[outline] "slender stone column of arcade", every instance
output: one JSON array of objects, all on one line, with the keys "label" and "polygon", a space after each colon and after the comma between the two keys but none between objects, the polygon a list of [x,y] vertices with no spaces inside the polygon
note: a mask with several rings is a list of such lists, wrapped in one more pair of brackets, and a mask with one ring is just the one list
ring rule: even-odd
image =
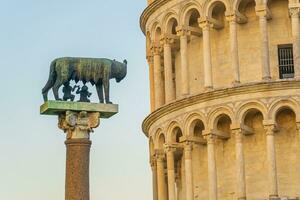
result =
[{"label": "slender stone column of arcade", "polygon": [[299,21],[300,5],[298,4],[295,5],[291,4],[289,5],[289,9],[291,17],[292,28],[293,44],[293,51],[294,69],[295,74],[294,76],[295,78],[300,79],[300,23]]},{"label": "slender stone column of arcade", "polygon": [[66,171],[65,194],[65,200],[89,200],[89,157],[91,142],[89,139],[89,134],[93,129],[99,125],[99,113],[88,113],[84,111],[79,113],[77,112],[67,111],[65,115],[59,115],[59,127],[67,133],[67,139],[65,142],[67,150],[66,157]]},{"label": "slender stone column of arcade", "polygon": [[267,21],[269,13],[268,8],[267,9],[265,5],[261,6],[256,6],[256,12],[259,18],[260,33],[261,49],[261,54],[262,74],[262,79],[265,80],[269,80],[271,79],[270,68],[269,49],[269,45],[268,28]]},{"label": "slender stone column of arcade", "polygon": [[237,183],[237,199],[240,200],[246,200],[246,191],[245,172],[244,158],[243,147],[243,133],[241,129],[234,129],[233,132],[235,136],[235,140],[236,156],[236,173]]},{"label": "slender stone column of arcade", "polygon": [[174,154],[175,148],[170,146],[166,146],[166,150],[167,160],[167,165],[168,183],[168,189],[169,199],[167,200],[176,200],[175,180],[175,176],[174,161]]},{"label": "slender stone column of arcade", "polygon": [[240,79],[239,64],[238,46],[237,31],[237,18],[235,14],[226,16],[227,21],[229,22],[230,30],[230,45],[231,63],[232,64],[234,71],[234,82],[232,83],[236,84],[240,83]]},{"label": "slender stone column of arcade", "polygon": [[189,77],[188,58],[188,37],[190,34],[190,32],[183,27],[177,27],[177,34],[180,38],[180,45],[181,63],[181,95],[184,96],[188,95],[189,93]]},{"label": "slender stone column of arcade", "polygon": [[154,93],[155,99],[155,109],[157,109],[163,105],[164,103],[164,95],[163,80],[161,67],[161,47],[157,45],[153,45],[152,48],[153,57],[154,61],[154,87],[155,95]]},{"label": "slender stone column of arcade", "polygon": [[152,54],[148,56],[147,55],[147,59],[149,67],[149,74],[150,90],[150,100],[151,112],[155,110],[155,98],[154,93],[155,95],[154,80],[154,67],[153,56]]},{"label": "slender stone column of arcade", "polygon": [[158,195],[158,200],[168,200],[167,190],[167,186],[165,180],[165,174],[164,170],[165,160],[165,155],[162,153],[158,153],[156,154],[157,158],[157,177]]},{"label": "slender stone column of arcade", "polygon": [[192,160],[192,142],[188,141],[184,144],[184,148],[185,164],[185,170],[186,194],[186,200],[193,200],[193,177]]},{"label": "slender stone column of arcade", "polygon": [[172,38],[165,37],[163,38],[164,52],[164,64],[165,70],[164,68],[165,76],[165,102],[168,103],[174,100],[175,98],[175,87],[173,79],[172,62],[172,50],[171,46],[174,41]]},{"label": "slender stone column of arcade", "polygon": [[158,197],[157,190],[158,192],[157,188],[158,190],[157,186],[158,188],[157,181],[157,164],[156,157],[154,156],[152,156],[150,162],[151,167],[152,171],[152,177],[153,193],[153,200],[158,200]]},{"label": "slender stone column of arcade", "polygon": [[267,160],[269,179],[269,195],[270,199],[278,200],[278,188],[277,175],[276,156],[275,144],[274,137],[274,130],[275,128],[273,124],[267,124],[269,125],[264,125],[266,131],[266,135],[267,153]]},{"label": "slender stone column of arcade", "polygon": [[212,25],[208,20],[201,20],[199,21],[199,25],[202,29],[203,37],[203,48],[204,66],[204,85],[206,89],[212,89],[213,87],[212,73],[211,54],[210,35],[210,29]]},{"label": "slender stone column of arcade", "polygon": [[206,136],[207,142],[208,163],[208,173],[209,191],[209,200],[216,200],[218,199],[217,194],[217,172],[216,168],[215,151],[215,144],[216,136],[212,134],[210,134]]}]

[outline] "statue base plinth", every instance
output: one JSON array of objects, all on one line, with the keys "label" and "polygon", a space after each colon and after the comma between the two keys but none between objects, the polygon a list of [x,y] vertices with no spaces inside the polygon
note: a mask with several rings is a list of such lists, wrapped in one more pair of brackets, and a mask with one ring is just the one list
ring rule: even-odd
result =
[{"label": "statue base plinth", "polygon": [[82,112],[80,111],[91,112],[95,112],[100,113],[100,118],[109,118],[117,113],[118,113],[118,105],[116,104],[109,104],[97,103],[81,102],[61,101],[57,101],[49,100],[40,106],[40,114],[43,115],[58,115],[63,114],[67,111]]}]

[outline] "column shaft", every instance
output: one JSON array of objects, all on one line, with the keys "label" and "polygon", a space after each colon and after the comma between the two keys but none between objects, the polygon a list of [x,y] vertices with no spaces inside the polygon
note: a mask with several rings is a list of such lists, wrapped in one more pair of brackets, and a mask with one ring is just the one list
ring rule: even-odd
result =
[{"label": "column shaft", "polygon": [[201,22],[200,26],[201,26],[203,34],[203,47],[204,65],[204,84],[205,88],[213,88],[212,73],[211,55],[210,36],[210,23],[208,22]]},{"label": "column shaft", "polygon": [[293,45],[293,51],[294,69],[294,73],[295,71],[294,77],[296,78],[300,78],[300,33],[299,16],[300,8],[296,7],[297,8],[290,8],[291,18],[292,27]]},{"label": "column shaft", "polygon": [[236,130],[235,136],[236,138],[236,145],[235,143],[236,149],[236,164],[237,182],[237,199],[240,200],[246,200],[246,191],[245,172],[244,160],[243,145],[243,135],[241,131],[242,130]]},{"label": "column shaft", "polygon": [[277,176],[276,157],[275,144],[274,137],[273,126],[267,126],[267,130],[266,134],[267,134],[266,138],[267,148],[267,161],[269,177],[269,195],[271,198],[275,198],[278,197],[278,191]]},{"label": "column shaft", "polygon": [[261,45],[261,54],[262,72],[262,79],[265,80],[270,80],[271,78],[270,70],[269,51],[269,42],[268,33],[267,20],[267,16],[264,14],[259,14],[260,35]]},{"label": "column shaft", "polygon": [[187,34],[183,31],[181,32],[183,32],[181,36],[180,37],[180,45],[181,63],[181,92],[182,96],[188,95],[189,93],[189,78],[188,61],[188,47],[187,49],[188,42],[188,38]]},{"label": "column shaft", "polygon": [[155,109],[155,98],[154,93],[155,95],[154,80],[154,69],[153,56],[149,56],[148,58],[149,70],[149,74],[150,90],[150,101],[151,111],[154,111]]},{"label": "column shaft", "polygon": [[230,45],[231,61],[234,71],[234,83],[240,83],[240,79],[239,64],[238,47],[237,30],[237,25],[235,17],[234,17],[229,21],[230,29]]},{"label": "column shaft", "polygon": [[208,172],[209,190],[209,200],[217,200],[217,172],[216,168],[215,151],[215,140],[214,136],[208,136],[207,141],[208,162]]},{"label": "column shaft", "polygon": [[185,161],[185,170],[186,188],[186,200],[193,200],[193,177],[192,160],[192,144],[188,143],[185,147],[184,149]]},{"label": "column shaft", "polygon": [[172,150],[168,150],[167,153],[167,162],[168,178],[168,187],[169,199],[167,200],[176,200],[175,182],[175,178],[174,161],[174,152]]},{"label": "column shaft", "polygon": [[175,88],[173,79],[172,62],[172,52],[170,43],[167,40],[164,45],[164,63],[165,71],[164,69],[165,75],[165,102],[168,103],[174,100],[175,98]]},{"label": "column shaft", "polygon": [[155,90],[154,88],[155,94],[155,109],[156,109],[160,107],[164,104],[164,95],[163,80],[161,68],[161,58],[160,53],[158,47],[154,52],[154,84]]},{"label": "column shaft", "polygon": [[65,200],[89,200],[89,157],[91,142],[89,139],[68,139],[65,143],[67,148],[66,159],[66,171],[65,194]]},{"label": "column shaft", "polygon": [[168,200],[167,197],[167,189],[165,181],[164,166],[164,159],[159,157],[157,159],[157,177],[158,193],[158,200]]},{"label": "column shaft", "polygon": [[158,200],[157,187],[158,186],[157,183],[157,167],[156,163],[157,164],[155,159],[153,159],[151,163],[152,174],[152,178],[153,194],[153,200]]}]

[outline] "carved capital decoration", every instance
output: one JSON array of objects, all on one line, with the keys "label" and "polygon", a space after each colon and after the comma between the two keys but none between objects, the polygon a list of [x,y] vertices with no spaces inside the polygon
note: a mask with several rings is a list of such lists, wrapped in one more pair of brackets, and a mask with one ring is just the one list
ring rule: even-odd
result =
[{"label": "carved capital decoration", "polygon": [[217,137],[218,136],[214,136],[216,135],[210,133],[210,134],[205,135],[204,137],[207,141],[207,144],[214,144]]},{"label": "carved capital decoration", "polygon": [[289,12],[291,17],[299,17],[300,11],[300,7],[291,7],[290,9],[289,7]]},{"label": "carved capital decoration", "polygon": [[100,117],[100,113],[96,112],[91,112],[89,113],[84,111],[78,112],[70,111],[66,111],[66,113],[64,114],[59,115],[59,119],[58,126],[61,129],[66,133],[67,133],[67,139],[82,138],[89,138],[89,133],[94,131],[92,129],[98,127],[100,122],[99,117]]},{"label": "carved capital decoration", "polygon": [[177,36],[181,37],[182,36],[190,36],[191,35],[191,31],[184,27],[177,27],[176,30]]},{"label": "carved capital decoration", "polygon": [[200,26],[202,30],[210,30],[211,27],[212,29],[213,25],[209,20],[200,20],[199,22],[199,26]]},{"label": "carved capital decoration", "polygon": [[269,124],[271,125],[264,125],[264,127],[267,137],[268,135],[273,136],[276,130],[275,131],[275,127],[274,124]]},{"label": "carved capital decoration", "polygon": [[268,7],[266,6],[268,5],[258,5],[255,7],[256,13],[256,15],[260,17],[260,18],[264,18],[268,19],[268,20],[272,18],[271,15],[271,13]]},{"label": "carved capital decoration", "polygon": [[151,50],[152,54],[155,56],[156,55],[160,55],[162,51],[162,49],[160,45],[152,45]]},{"label": "carved capital decoration", "polygon": [[173,44],[174,44],[175,40],[176,39],[166,36],[161,39],[161,44],[164,45],[169,45],[169,46]]}]

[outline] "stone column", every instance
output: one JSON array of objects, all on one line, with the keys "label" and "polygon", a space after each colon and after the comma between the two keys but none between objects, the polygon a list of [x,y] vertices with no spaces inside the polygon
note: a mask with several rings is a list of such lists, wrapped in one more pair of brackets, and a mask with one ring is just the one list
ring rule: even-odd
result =
[{"label": "stone column", "polygon": [[174,42],[173,39],[166,37],[165,37],[163,41],[164,49],[164,64],[165,70],[164,68],[165,76],[165,102],[168,103],[174,100],[175,98],[175,86],[173,80],[172,61],[172,53],[171,44]]},{"label": "stone column", "polygon": [[59,115],[59,122],[58,126],[67,133],[67,139],[65,142],[67,150],[66,157],[66,171],[65,194],[65,200],[89,200],[89,157],[91,142],[89,139],[89,134],[93,129],[99,125],[99,113],[88,113],[83,111],[77,112],[67,111],[66,114]]},{"label": "stone column", "polygon": [[300,8],[298,4],[298,7],[290,7],[289,9],[291,17],[292,28],[293,44],[293,51],[294,69],[294,73],[295,71],[294,77],[298,79],[300,79],[300,25],[299,18]]},{"label": "stone column", "polygon": [[216,168],[215,151],[215,136],[211,134],[206,136],[207,140],[207,144],[208,162],[208,173],[209,191],[209,200],[216,200],[218,199],[217,194],[217,172]]},{"label": "stone column", "polygon": [[177,29],[177,34],[180,38],[180,45],[181,63],[181,95],[184,96],[189,94],[189,78],[188,59],[188,36],[190,33],[186,29],[182,28],[178,30]]},{"label": "stone column", "polygon": [[244,160],[243,145],[243,136],[244,136],[241,129],[235,129],[237,130],[233,130],[235,136],[235,140],[236,158],[236,162],[237,188],[237,199],[240,200],[246,200],[246,191],[245,172]]},{"label": "stone column", "polygon": [[276,158],[276,154],[274,136],[274,125],[265,125],[266,134],[267,154],[267,160],[269,179],[269,195],[270,199],[278,200],[278,190],[277,175]]},{"label": "stone column", "polygon": [[176,200],[175,180],[175,176],[174,161],[174,153],[175,149],[172,147],[168,146],[166,147],[167,161],[167,165],[168,183],[168,189],[169,199],[167,200]]},{"label": "stone column", "polygon": [[211,55],[210,36],[210,27],[212,26],[210,22],[206,20],[202,21],[200,21],[199,25],[202,29],[203,35],[203,48],[204,66],[204,85],[206,89],[212,89],[213,87],[212,68],[211,59]]},{"label": "stone column", "polygon": [[230,30],[230,45],[231,63],[232,64],[234,71],[234,82],[232,83],[236,84],[240,83],[240,79],[239,64],[238,46],[237,29],[237,21],[236,15],[230,15],[226,17],[229,22]]},{"label": "stone column", "polygon": [[193,176],[192,159],[192,142],[188,142],[190,141],[186,142],[184,147],[185,165],[185,172],[186,194],[186,200],[193,200]]},{"label": "stone column", "polygon": [[163,154],[157,154],[157,176],[158,194],[158,200],[168,200],[167,197],[167,186],[165,181],[165,177],[164,168],[165,159]]},{"label": "stone column", "polygon": [[154,80],[154,68],[153,55],[149,55],[148,57],[147,55],[147,59],[149,67],[149,74],[150,90],[150,100],[151,112],[155,110],[155,98],[154,93],[155,95]]},{"label": "stone column", "polygon": [[163,80],[161,68],[161,48],[158,46],[153,46],[152,49],[153,53],[154,65],[154,87],[155,95],[154,93],[155,99],[155,109],[157,109],[163,105],[164,103],[164,95]]},{"label": "stone column", "polygon": [[269,50],[269,42],[268,33],[267,18],[268,12],[266,8],[262,9],[258,9],[257,12],[256,12],[259,18],[260,34],[261,50],[261,54],[262,72],[262,79],[265,80],[270,80],[271,78],[270,69]]},{"label": "stone column", "polygon": [[153,193],[153,200],[158,200],[157,187],[157,162],[155,156],[152,156],[151,159],[150,163],[151,165],[152,173],[152,177]]}]

